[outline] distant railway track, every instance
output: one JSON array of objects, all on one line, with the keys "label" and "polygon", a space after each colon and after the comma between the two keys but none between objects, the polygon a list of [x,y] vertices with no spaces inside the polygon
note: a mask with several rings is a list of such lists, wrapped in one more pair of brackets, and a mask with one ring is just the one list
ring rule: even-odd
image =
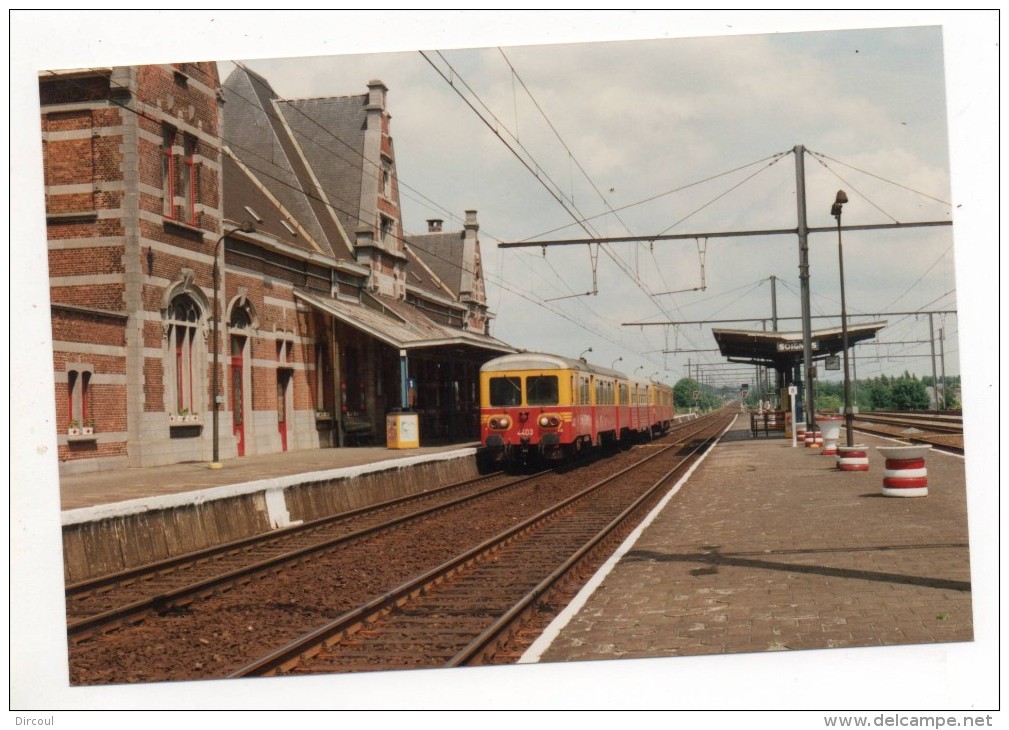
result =
[{"label": "distant railway track", "polygon": [[875,435],[901,440],[910,443],[918,443],[931,445],[935,448],[953,453],[964,454],[962,414],[932,413],[870,412],[856,415],[853,424],[856,430]]},{"label": "distant railway track", "polygon": [[[577,487],[582,473],[602,474],[618,470],[643,452],[635,450],[576,469],[571,474],[543,473],[518,478],[493,474],[477,484],[463,483],[380,505],[238,543],[67,587],[71,682],[85,684],[221,677],[248,663],[251,658],[274,651],[312,628],[389,592],[390,588],[443,563],[448,558],[541,511],[563,493]],[[677,435],[705,424],[701,419],[680,425]],[[674,435],[647,445],[645,451],[678,437]]]}]

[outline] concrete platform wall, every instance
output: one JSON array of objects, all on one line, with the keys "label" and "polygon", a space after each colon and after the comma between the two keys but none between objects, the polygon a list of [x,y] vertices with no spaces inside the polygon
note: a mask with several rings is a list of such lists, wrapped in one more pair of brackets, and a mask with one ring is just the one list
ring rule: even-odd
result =
[{"label": "concrete platform wall", "polygon": [[299,485],[285,491],[285,501],[292,520],[306,521],[359,508],[411,494],[416,494],[435,487],[478,476],[476,460],[472,456],[448,460],[430,461],[406,467],[397,467],[388,470]]},{"label": "concrete platform wall", "polygon": [[473,477],[478,475],[473,449],[458,452],[400,459],[362,466],[276,478],[242,484],[66,511],[62,516],[64,579],[69,584],[310,520],[374,504]]}]

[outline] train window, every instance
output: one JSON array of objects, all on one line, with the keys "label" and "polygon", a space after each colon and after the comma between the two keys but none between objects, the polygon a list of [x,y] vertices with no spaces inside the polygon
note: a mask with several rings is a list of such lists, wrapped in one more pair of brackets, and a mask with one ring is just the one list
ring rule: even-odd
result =
[{"label": "train window", "polygon": [[521,381],[519,377],[493,377],[489,379],[490,393],[490,406],[516,406],[521,405]]},{"label": "train window", "polygon": [[559,402],[559,393],[558,380],[557,376],[528,376],[526,379],[526,393],[527,405],[534,406],[557,405]]}]

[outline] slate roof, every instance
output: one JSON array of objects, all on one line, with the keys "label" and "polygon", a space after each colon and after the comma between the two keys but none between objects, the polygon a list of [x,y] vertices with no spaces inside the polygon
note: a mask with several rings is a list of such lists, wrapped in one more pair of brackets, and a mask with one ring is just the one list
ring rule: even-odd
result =
[{"label": "slate roof", "polygon": [[[224,85],[225,103],[222,126],[225,143],[256,177],[272,193],[313,239],[320,243],[326,253],[346,259],[350,252],[346,245],[339,242],[339,235],[334,235],[334,226],[325,226],[321,208],[312,198],[318,196],[306,167],[285,129],[282,118],[273,103],[277,96],[266,80],[240,66],[229,76]],[[225,217],[239,221],[248,217],[242,210],[243,201],[235,193],[225,190]]]},{"label": "slate roof", "polygon": [[[378,171],[363,159],[367,94],[352,96],[281,101],[278,105],[301,151],[318,180],[322,195],[338,218],[351,243],[355,230],[362,222],[359,217],[363,178],[374,182],[377,191]],[[348,247],[347,254],[353,255]]]},{"label": "slate roof", "polygon": [[422,234],[408,234],[403,237],[413,254],[420,259],[441,284],[445,286],[454,298],[459,298],[461,281],[465,234],[465,230],[456,232],[445,232]]}]

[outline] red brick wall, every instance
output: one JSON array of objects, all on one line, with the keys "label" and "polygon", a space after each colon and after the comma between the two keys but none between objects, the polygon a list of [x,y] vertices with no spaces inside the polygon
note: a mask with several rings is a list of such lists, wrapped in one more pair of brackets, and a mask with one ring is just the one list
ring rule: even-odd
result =
[{"label": "red brick wall", "polygon": [[[116,375],[123,376],[126,372],[125,356],[92,352],[72,352],[59,348],[62,343],[75,343],[113,347],[125,347],[125,320],[117,317],[107,317],[57,308],[53,309],[52,328],[54,347],[53,360],[54,372],[61,374],[60,382],[56,382],[56,421],[57,433],[66,434],[70,418],[70,400],[69,387],[63,374],[76,369],[75,363],[86,364],[92,374],[87,392],[86,403],[87,420],[93,423],[97,434],[126,432],[126,386],[120,383],[100,383],[101,376]],[[126,441],[99,443],[95,441],[62,444],[59,448],[59,458],[64,461],[77,459],[125,455]]]},{"label": "red brick wall", "polygon": [[[82,243],[66,249],[54,245],[48,252],[53,308],[54,372],[62,382],[56,385],[58,429],[65,434],[69,415],[68,390],[65,380],[68,363],[87,363],[94,371],[88,391],[89,415],[100,433],[127,431],[127,388],[122,381],[143,379],[145,411],[164,411],[164,366],[159,356],[144,358],[141,372],[127,372],[125,318],[65,309],[59,305],[123,313],[135,306],[126,300],[126,231],[139,229],[139,270],[154,277],[141,285],[139,311],[128,313],[142,318],[142,347],[161,351],[164,336],[159,320],[165,282],[177,282],[184,267],[194,271],[197,285],[210,291],[212,265],[192,260],[191,252],[207,253],[221,227],[219,173],[215,166],[220,160],[216,64],[176,64],[190,78],[187,82],[170,67],[148,66],[134,68],[132,90],[118,88],[106,77],[40,77],[40,127],[44,141],[44,171],[46,186],[84,186],[79,190],[47,189],[48,237],[50,241],[74,240]],[[128,195],[138,201],[139,209],[160,216],[165,208],[160,195],[122,189],[123,180],[135,179],[159,192],[161,188],[161,140],[162,121],[196,139],[196,203],[201,210],[195,229],[115,217],[87,215],[103,211],[132,212],[123,208]],[[87,442],[74,442],[60,447],[60,458],[69,460],[126,454],[126,443]],[[67,283],[65,277],[111,276],[122,275],[123,282]],[[94,102],[92,108],[56,109],[51,105]],[[132,93],[128,110],[111,101],[111,94],[126,99]],[[122,348],[123,355],[99,354],[103,347]],[[124,149],[125,139],[136,140],[137,150]],[[78,217],[59,219],[65,213],[82,214]],[[148,270],[147,251],[154,253]],[[136,170],[125,169],[125,164],[136,164]],[[181,177],[181,156],[176,167]]]}]

